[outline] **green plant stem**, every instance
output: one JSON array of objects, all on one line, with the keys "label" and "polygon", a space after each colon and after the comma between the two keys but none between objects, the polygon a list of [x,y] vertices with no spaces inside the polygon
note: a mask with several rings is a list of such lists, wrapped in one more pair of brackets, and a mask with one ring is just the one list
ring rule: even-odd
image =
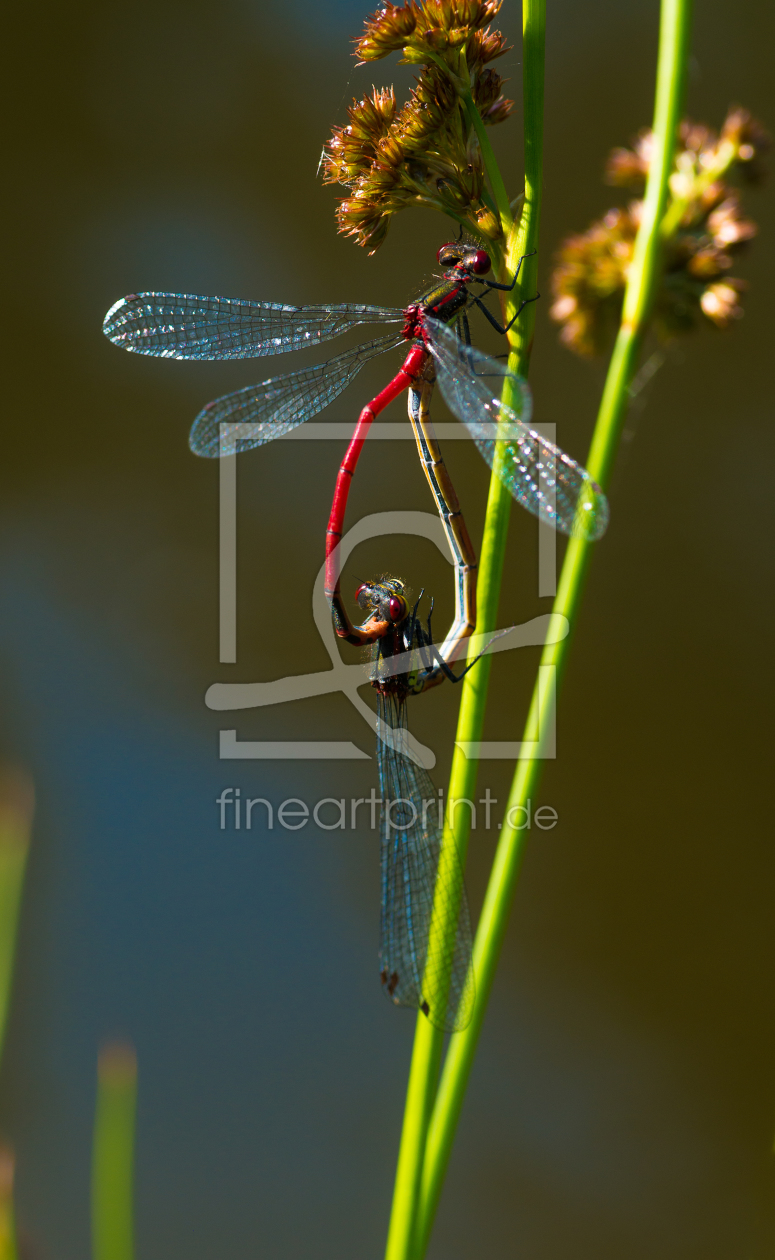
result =
[{"label": "green plant stem", "polygon": [[12,1151],[7,1146],[0,1146],[0,1260],[17,1260],[18,1252],[14,1216],[13,1192],[14,1170],[14,1159]]},{"label": "green plant stem", "polygon": [[443,1038],[424,1015],[418,1014],[407,1091],[386,1249],[385,1260],[410,1260],[414,1255],[415,1228],[422,1172],[422,1164],[429,1120],[438,1076]]},{"label": "green plant stem", "polygon": [[[417,1229],[418,1202],[429,1118],[434,1098],[444,1037],[422,1014],[418,1015],[385,1260],[420,1260],[426,1244]],[[519,258],[537,247],[541,184],[545,0],[525,0],[523,13],[526,152],[525,197],[518,223],[513,223],[508,200],[483,124],[477,129],[488,175],[498,200],[501,221],[509,224],[504,271],[513,275]],[[477,624],[480,629],[493,629],[495,625],[512,498],[495,472],[491,478],[479,571]],[[473,799],[478,766],[456,744],[451,772],[442,853],[453,840],[463,866],[469,834],[469,811],[449,808],[455,797]],[[457,740],[480,740],[483,723],[491,661],[487,655],[463,682]],[[511,332],[509,368],[525,376],[528,368],[535,314],[533,306],[526,307],[526,317]],[[507,321],[524,295],[534,295],[534,259],[521,269],[519,282],[504,304]],[[472,101],[468,110],[475,127],[478,113]],[[460,1034],[453,1034],[453,1044]]]},{"label": "green plant stem", "polygon": [[99,1057],[97,1099],[92,1156],[92,1260],[133,1260],[133,1166],[137,1079],[136,1060],[132,1047],[116,1045],[105,1048]]},{"label": "green plant stem", "polygon": [[492,149],[486,127],[476,106],[469,88],[463,88],[461,94],[469,120],[473,126],[478,138],[483,160],[491,185],[502,228],[506,232],[511,228],[512,220],[509,197]]},{"label": "green plant stem", "polygon": [[[485,124],[474,101],[470,85],[470,77],[464,54],[460,59],[457,74],[453,76],[456,88],[462,100],[468,120],[476,132],[486,173],[492,188],[495,204],[504,234],[509,232],[513,222],[508,194],[494,154]],[[439,54],[429,53],[428,58],[446,74],[450,74],[450,67]]]},{"label": "green plant stem", "polygon": [[30,784],[21,787],[18,781],[12,782],[7,776],[0,788],[0,809],[0,1054],[3,1048],[10,1004],[18,926],[25,872],[30,842],[32,815],[32,790]]},{"label": "green plant stem", "polygon": [[[18,928],[34,811],[34,791],[32,781],[24,770],[10,767],[0,768],[0,1056],[4,1046],[12,990]],[[16,1260],[18,1254],[15,1229],[13,1196],[14,1158],[11,1149],[0,1144],[0,1260]]]},{"label": "green plant stem", "polygon": [[[541,750],[551,725],[559,680],[567,658],[570,638],[551,644],[552,628],[541,658],[541,668],[531,704],[524,737],[529,749],[518,761],[476,938],[473,961],[478,997],[470,1026],[451,1040],[428,1130],[417,1226],[420,1254],[429,1237],[505,931],[509,911],[524,852],[527,830],[517,831],[515,807],[524,806],[536,788],[541,766]],[[613,352],[587,464],[591,476],[604,487],[608,480],[627,407],[628,394],[659,278],[661,224],[666,207],[687,64],[691,0],[662,0],[654,125],[655,149],[646,190],[643,216],[636,243],[626,291],[620,329]],[[591,544],[571,539],[567,549],[553,610],[555,616],[567,617],[573,626],[591,554]],[[468,730],[458,730],[458,740],[471,737]]]}]

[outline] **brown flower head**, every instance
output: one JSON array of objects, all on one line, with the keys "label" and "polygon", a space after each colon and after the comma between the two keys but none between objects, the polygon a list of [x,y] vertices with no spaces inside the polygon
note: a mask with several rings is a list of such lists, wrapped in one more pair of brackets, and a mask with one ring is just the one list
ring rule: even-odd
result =
[{"label": "brown flower head", "polygon": [[645,185],[653,149],[653,136],[650,129],[643,129],[632,143],[631,148],[615,148],[610,154],[605,167],[605,179],[608,184],[642,190]]},{"label": "brown flower head", "polygon": [[472,92],[474,101],[485,123],[492,123],[502,121],[511,113],[514,107],[514,102],[503,97],[501,91],[503,80],[499,74],[491,69],[484,69],[477,76],[472,85]]},{"label": "brown flower head", "polygon": [[380,144],[387,135],[396,112],[396,101],[392,89],[374,89],[372,96],[352,104],[348,111],[349,123],[345,127],[335,128],[324,152],[323,164],[324,182],[349,184],[368,170],[371,163],[376,159]]},{"label": "brown flower head", "polygon": [[383,241],[387,233],[389,222],[388,216],[377,210],[374,204],[363,198],[357,196],[352,198],[341,200],[337,208],[337,219],[339,232],[353,237],[370,252],[374,252]]},{"label": "brown flower head", "polygon": [[503,78],[485,65],[507,49],[502,36],[488,27],[503,0],[409,0],[403,5],[386,5],[366,21],[364,33],[356,42],[356,55],[362,61],[377,60],[398,51],[404,61],[422,66],[416,85],[405,105],[399,111],[392,90],[374,89],[372,95],[350,106],[347,126],[335,128],[324,152],[324,181],[344,185],[349,193],[337,211],[339,228],[373,252],[384,240],[391,216],[408,205],[429,205],[450,215],[476,233],[498,240],[501,225],[483,200],[484,166],[470,115],[470,100],[488,126],[507,119],[514,105],[502,95]]},{"label": "brown flower head", "polygon": [[743,310],[738,297],[747,287],[744,281],[737,279],[729,279],[722,282],[716,282],[705,289],[700,300],[703,314],[720,328],[726,328],[733,322],[743,316]]},{"label": "brown flower head", "polygon": [[356,53],[362,61],[379,59],[391,53],[402,49],[415,32],[418,14],[422,11],[410,0],[405,6],[396,6],[388,4],[366,21],[364,34],[356,41]]},{"label": "brown flower head", "polygon": [[708,230],[716,246],[721,249],[728,250],[753,238],[757,233],[757,226],[753,221],[742,217],[739,193],[731,192],[724,201],[708,215],[707,222]]},{"label": "brown flower head", "polygon": [[364,33],[355,42],[356,54],[362,61],[377,60],[393,52],[402,51],[405,60],[416,61],[418,53],[441,53],[450,48],[459,48],[490,23],[501,7],[502,0],[409,0],[405,6],[386,5],[366,21]]},{"label": "brown flower head", "polygon": [[[727,275],[737,253],[757,234],[756,224],[742,213],[739,193],[726,181],[733,171],[742,170],[747,177],[770,141],[763,130],[744,110],[731,111],[720,134],[703,125],[685,121],[681,125],[665,220],[664,271],[653,315],[656,329],[664,338],[689,330],[704,318],[724,329],[743,314],[740,297],[746,285]],[[567,238],[559,251],[553,278],[554,303],[549,314],[561,325],[561,339],[578,354],[588,355],[603,351],[617,322],[643,203],[634,201],[624,210],[612,210],[585,233]],[[605,168],[608,182],[619,186],[644,188],[653,151],[653,133],[644,129],[629,148],[614,149]]]},{"label": "brown flower head", "polygon": [[506,44],[504,36],[499,32],[489,28],[483,31],[477,31],[473,36],[468,46],[467,57],[470,67],[483,66],[510,51],[512,46]]},{"label": "brown flower head", "polygon": [[561,340],[580,355],[590,356],[601,352],[618,324],[621,298],[639,224],[641,203],[635,201],[628,208],[611,210],[585,232],[567,238],[561,248],[552,278],[554,300],[549,316],[562,325]]},{"label": "brown flower head", "polygon": [[763,158],[769,151],[772,146],[772,138],[759,122],[746,110],[740,107],[734,107],[730,112],[721,131],[721,141],[729,141],[735,148],[741,176],[749,183],[760,183],[766,174]]}]

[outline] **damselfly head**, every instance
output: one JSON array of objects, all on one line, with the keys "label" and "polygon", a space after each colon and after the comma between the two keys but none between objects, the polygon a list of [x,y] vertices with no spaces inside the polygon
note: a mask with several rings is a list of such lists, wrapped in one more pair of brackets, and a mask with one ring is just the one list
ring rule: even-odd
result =
[{"label": "damselfly head", "polygon": [[404,593],[404,585],[399,579],[386,579],[376,583],[364,583],[359,586],[355,594],[356,601],[363,610],[371,612],[371,620],[385,623],[385,630],[402,622],[408,614],[408,607]]},{"label": "damselfly head", "polygon": [[475,245],[462,242],[449,242],[440,248],[437,254],[438,263],[448,270],[453,268],[473,277],[487,274],[491,269],[491,260],[486,251]]}]

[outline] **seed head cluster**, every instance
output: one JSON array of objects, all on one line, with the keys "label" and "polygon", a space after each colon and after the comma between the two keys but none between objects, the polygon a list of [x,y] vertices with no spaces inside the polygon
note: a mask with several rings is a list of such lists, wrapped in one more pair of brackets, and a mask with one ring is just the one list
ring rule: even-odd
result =
[{"label": "seed head cluster", "polygon": [[[728,182],[733,172],[751,184],[763,178],[762,157],[771,144],[768,135],[747,111],[736,107],[730,112],[720,133],[686,120],[682,123],[664,223],[665,270],[654,313],[655,329],[664,339],[685,332],[704,320],[724,329],[743,314],[741,299],[746,283],[728,274],[740,249],[757,234],[757,224],[743,215],[739,191]],[[560,247],[552,280],[554,302],[549,314],[561,327],[561,338],[574,352],[589,356],[604,350],[619,321],[622,298],[644,203],[637,199],[624,208],[613,209],[583,233],[568,237]],[[614,149],[606,166],[607,183],[643,191],[653,151],[653,134],[646,129],[629,148]]]},{"label": "seed head cluster", "polygon": [[498,239],[502,228],[484,193],[484,167],[466,98],[474,104],[485,124],[492,125],[508,118],[514,103],[502,96],[503,78],[487,64],[508,51],[503,36],[488,25],[501,7],[502,0],[410,0],[403,6],[388,5],[366,21],[364,34],[356,40],[355,55],[363,62],[377,60],[399,51],[403,62],[423,66],[409,99],[400,109],[392,88],[374,88],[371,95],[351,104],[346,125],[335,129],[324,151],[324,180],[346,186],[350,194],[337,205],[338,229],[374,254],[386,237],[392,215],[411,205],[428,205],[452,216],[478,235]]}]

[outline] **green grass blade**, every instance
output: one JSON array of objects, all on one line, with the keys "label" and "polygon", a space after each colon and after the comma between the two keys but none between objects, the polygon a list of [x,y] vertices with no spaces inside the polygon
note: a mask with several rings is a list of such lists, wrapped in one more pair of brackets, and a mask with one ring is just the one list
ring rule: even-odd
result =
[{"label": "green grass blade", "polygon": [[93,1143],[92,1168],[92,1246],[93,1260],[133,1260],[133,1170],[137,1077],[136,1057],[132,1047],[117,1044],[105,1047],[100,1054],[98,1064],[97,1099]]},{"label": "green grass blade", "polygon": [[[0,1056],[4,1046],[12,988],[18,927],[34,810],[34,789],[29,775],[24,770],[8,767],[0,771]],[[0,1146],[0,1260],[17,1260],[13,1200],[14,1156],[8,1147]]]},{"label": "green grass blade", "polygon": [[2,1146],[0,1150],[0,1260],[17,1260],[18,1253],[16,1242],[13,1201],[14,1155],[8,1147]]},{"label": "green grass blade", "polygon": [[4,1044],[12,985],[17,933],[26,865],[28,856],[34,807],[34,795],[31,781],[24,771],[8,769],[0,772],[0,1056]]}]

